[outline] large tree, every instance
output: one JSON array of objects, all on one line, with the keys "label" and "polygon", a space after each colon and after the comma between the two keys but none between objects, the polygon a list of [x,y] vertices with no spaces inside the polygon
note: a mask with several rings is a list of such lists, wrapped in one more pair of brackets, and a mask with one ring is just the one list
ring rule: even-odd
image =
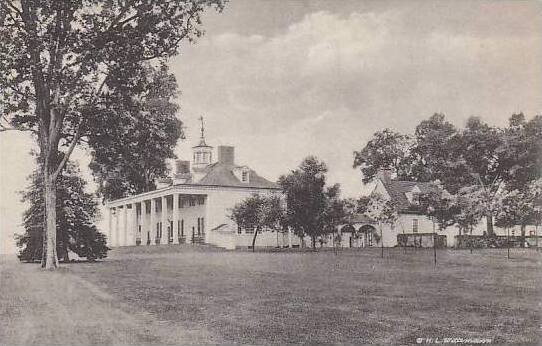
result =
[{"label": "large tree", "polygon": [[520,232],[522,237],[525,237],[525,229],[528,224],[538,224],[540,221],[540,212],[539,208],[542,197],[542,178],[529,183],[525,188],[519,189],[515,189],[511,191],[506,191],[500,199],[496,219],[496,225],[503,227],[510,227],[513,225],[520,225]]},{"label": "large tree", "polygon": [[[508,160],[503,160],[502,151],[504,143],[504,138],[502,130],[484,123],[480,118],[472,117],[468,119],[465,129],[460,134],[458,138],[460,144],[458,147],[459,151],[456,155],[456,159],[460,162],[463,167],[463,177],[462,186],[473,186],[483,198],[477,199],[481,204],[485,214],[487,234],[491,236],[495,233],[493,229],[495,205],[498,194],[504,186],[509,170],[514,163]],[[449,190],[459,190],[460,186],[454,186],[449,184],[445,187]]]},{"label": "large tree", "polygon": [[[85,192],[86,181],[80,177],[80,171],[75,164],[69,162],[59,177],[59,186],[57,192],[58,197],[56,206],[57,218],[57,252],[61,260],[68,261],[68,250],[78,255],[89,260],[105,258],[107,254],[106,240],[104,235],[98,231],[94,223],[98,215],[97,203],[92,194]],[[17,237],[17,244],[20,249],[19,258],[23,261],[32,261],[41,260],[43,252],[44,217],[45,209],[43,190],[43,176],[41,170],[37,170],[29,177],[30,181],[29,187],[23,194],[23,201],[29,203],[29,208],[24,212],[23,221],[25,233]]]},{"label": "large tree", "polygon": [[30,130],[38,137],[40,166],[43,172],[46,216],[46,254],[42,263],[45,268],[54,269],[59,265],[56,250],[56,193],[58,177],[74,149],[85,135],[92,132],[90,125],[95,106],[107,90],[107,82],[115,72],[127,77],[137,74],[143,64],[155,60],[163,60],[177,54],[182,41],[187,40],[191,41],[202,34],[201,15],[206,6],[215,6],[221,10],[223,0],[166,0],[162,1],[138,0],[99,1],[93,0],[2,0],[0,4],[0,106],[2,129]]},{"label": "large tree", "polygon": [[137,78],[137,87],[131,86],[131,81],[120,74],[108,79],[109,92],[103,97],[92,122],[94,131],[89,135],[89,144],[92,149],[92,159],[90,167],[94,176],[98,183],[98,193],[108,200],[120,198],[133,194],[149,191],[155,188],[154,179],[166,177],[167,171],[166,159],[175,158],[174,149],[177,142],[182,135],[182,122],[176,118],[178,107],[175,101],[178,91],[175,78],[164,65],[156,69],[151,66],[143,66]]},{"label": "large tree", "polygon": [[326,179],[327,167],[325,163],[320,161],[315,156],[309,156],[302,161],[299,168],[292,171],[287,175],[284,175],[279,178],[279,183],[285,195],[287,208],[286,217],[286,222],[293,230],[298,237],[310,236],[313,248],[316,248],[316,238],[326,232],[326,217],[324,212],[328,205],[326,193]]},{"label": "large tree", "polygon": [[278,231],[282,230],[285,224],[284,220],[285,212],[281,197],[277,195],[265,195],[255,194],[237,203],[232,209],[230,217],[241,229],[253,231],[252,250],[255,251],[256,237],[263,231]]}]

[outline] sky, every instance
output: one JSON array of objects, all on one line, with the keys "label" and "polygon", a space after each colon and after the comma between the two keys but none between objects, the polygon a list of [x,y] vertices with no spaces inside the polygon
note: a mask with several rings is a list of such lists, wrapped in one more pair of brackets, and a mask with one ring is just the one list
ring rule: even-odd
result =
[{"label": "sky", "polygon": [[[362,148],[375,132],[386,127],[406,133],[412,132],[419,122],[437,112],[443,112],[455,126],[462,126],[468,117],[475,115],[494,125],[505,126],[510,115],[521,110],[529,117],[542,113],[542,1],[403,1],[231,0],[221,14],[211,11],[203,16],[205,35],[194,44],[183,44],[180,55],[169,62],[171,70],[176,76],[181,92],[179,117],[186,126],[187,139],[177,144],[178,158],[190,158],[190,148],[197,141],[200,116],[204,116],[207,142],[211,145],[235,145],[237,163],[250,166],[263,176],[273,180],[293,169],[308,155],[315,155],[328,164],[328,183],[341,183],[344,196],[356,196],[364,192],[359,171],[352,168],[353,152]],[[21,215],[25,207],[18,194],[27,184],[25,178],[32,171],[34,163],[29,153],[34,141],[23,133],[0,133],[0,252],[14,252],[13,233],[21,233]],[[87,152],[78,151],[75,155],[89,181]]]}]

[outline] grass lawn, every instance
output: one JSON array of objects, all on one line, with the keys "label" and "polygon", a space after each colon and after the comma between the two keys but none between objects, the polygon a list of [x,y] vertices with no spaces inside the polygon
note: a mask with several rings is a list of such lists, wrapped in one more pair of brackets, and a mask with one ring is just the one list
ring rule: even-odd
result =
[{"label": "grass lawn", "polygon": [[109,258],[103,262],[66,264],[56,273],[43,272],[35,265],[3,261],[0,279],[0,344],[126,344],[246,343],[255,344],[282,343],[415,343],[417,338],[438,337],[489,338],[498,343],[539,343],[542,339],[541,303],[542,287],[540,268],[542,254],[530,249],[513,249],[513,259],[507,260],[505,250],[478,250],[471,254],[467,251],[439,250],[437,268],[432,263],[433,250],[386,249],[385,259],[380,258],[380,249],[344,250],[337,255],[330,251],[312,252],[262,252],[224,251],[203,247],[179,246],[121,248],[111,251]]}]

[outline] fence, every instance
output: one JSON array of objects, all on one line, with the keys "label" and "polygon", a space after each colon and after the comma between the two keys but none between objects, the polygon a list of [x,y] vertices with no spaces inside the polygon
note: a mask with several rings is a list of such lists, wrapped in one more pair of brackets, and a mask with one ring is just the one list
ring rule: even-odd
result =
[{"label": "fence", "polygon": [[408,234],[397,234],[397,242],[399,247],[433,247],[433,242],[435,239],[435,248],[442,248],[446,247],[446,235],[437,235],[433,233],[410,233]]},{"label": "fence", "polygon": [[509,247],[513,248],[528,247],[538,247],[542,242],[541,236],[495,236],[473,235],[459,235],[455,237],[455,243],[457,248],[505,248]]}]

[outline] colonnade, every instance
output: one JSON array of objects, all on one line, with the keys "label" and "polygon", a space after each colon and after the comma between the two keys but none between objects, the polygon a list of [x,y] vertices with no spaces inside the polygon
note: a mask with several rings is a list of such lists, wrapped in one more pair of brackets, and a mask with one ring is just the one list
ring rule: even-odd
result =
[{"label": "colonnade", "polygon": [[[179,198],[182,194],[174,193],[158,197],[143,199],[136,202],[118,204],[108,207],[108,245],[114,247],[136,245],[136,239],[139,238],[142,243],[147,241],[147,237],[150,236],[152,244],[168,244],[168,237],[167,230],[171,221],[173,228],[172,232],[174,237],[179,231]],[[158,215],[157,208],[160,205],[160,215]],[[161,222],[161,226],[157,228],[158,222]]]}]

